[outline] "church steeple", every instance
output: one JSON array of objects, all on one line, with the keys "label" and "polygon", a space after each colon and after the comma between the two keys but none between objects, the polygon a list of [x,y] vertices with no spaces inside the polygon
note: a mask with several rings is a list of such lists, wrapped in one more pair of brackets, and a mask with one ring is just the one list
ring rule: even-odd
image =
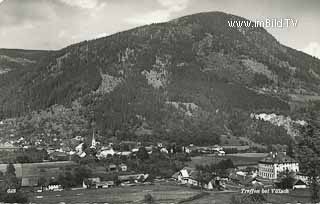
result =
[{"label": "church steeple", "polygon": [[92,142],[91,143],[91,147],[89,148],[96,148],[97,143],[95,139],[95,133],[93,130]]}]

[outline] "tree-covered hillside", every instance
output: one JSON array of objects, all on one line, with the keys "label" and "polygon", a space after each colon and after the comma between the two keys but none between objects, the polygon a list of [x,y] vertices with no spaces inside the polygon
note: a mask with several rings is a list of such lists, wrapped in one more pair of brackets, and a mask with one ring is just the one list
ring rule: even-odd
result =
[{"label": "tree-covered hillside", "polygon": [[[268,129],[274,127],[270,124],[263,124],[250,118],[250,113],[274,113],[288,116],[303,104],[294,102],[291,96],[318,96],[320,92],[320,61],[310,56],[282,45],[263,28],[229,28],[228,20],[246,20],[240,17],[219,12],[210,12],[191,15],[165,23],[148,25],[112,35],[104,38],[79,43],[57,51],[39,53],[35,63],[31,69],[19,69],[0,75],[0,118],[14,117],[32,114],[32,111],[45,110],[56,104],[62,105],[71,111],[73,102],[80,102],[81,116],[86,122],[86,128],[95,128],[103,138],[109,138],[115,136],[122,139],[165,140],[183,143],[196,143],[203,144],[220,142],[220,135],[227,133],[237,137],[248,137],[253,141],[267,143],[266,137],[272,138],[269,134],[279,134],[283,139],[288,137],[285,131],[277,130],[273,132]],[[276,138],[268,143],[281,143]],[[88,134],[85,129],[82,134]]]}]

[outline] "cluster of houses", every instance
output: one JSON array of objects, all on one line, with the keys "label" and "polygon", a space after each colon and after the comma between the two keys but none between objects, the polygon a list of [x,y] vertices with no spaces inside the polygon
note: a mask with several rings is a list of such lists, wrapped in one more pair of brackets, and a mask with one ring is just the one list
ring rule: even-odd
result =
[{"label": "cluster of houses", "polygon": [[286,173],[286,172],[292,174],[294,178],[292,189],[303,189],[308,188],[309,184],[309,177],[299,172],[299,163],[295,160],[287,155],[283,152],[280,153],[271,153],[266,157],[260,160],[255,168],[248,168],[244,170],[241,170],[237,168],[233,169],[226,169],[227,174],[223,177],[214,175],[211,180],[201,183],[199,179],[199,171],[194,168],[189,167],[185,167],[176,173],[172,176],[179,184],[191,186],[196,187],[200,187],[209,190],[216,188],[222,189],[229,188],[258,187],[278,187],[281,180],[281,174]]},{"label": "cluster of houses", "polygon": [[[97,141],[94,134],[93,134],[91,143],[90,148],[97,150],[97,158],[100,159],[109,157],[117,155],[120,156],[127,156],[134,155],[138,152],[140,147],[144,147],[149,154],[150,154],[156,149],[163,153],[169,154],[175,152],[177,147],[174,145],[167,145],[160,142],[156,144],[153,144],[142,146],[141,142],[127,141],[121,141],[120,145],[128,147],[124,150],[116,150],[113,143],[109,143],[107,146],[102,146],[99,141]],[[214,154],[220,156],[225,156],[225,152],[222,147],[218,145],[201,147],[191,144],[188,146],[184,146],[180,147],[180,151],[184,152],[188,154],[192,153],[209,154]],[[86,153],[83,150],[84,145],[83,138],[79,137],[80,138],[73,138],[81,142],[75,148],[75,150],[68,153],[70,156],[75,154],[81,157],[85,157]],[[60,150],[55,150],[59,154],[61,158],[63,157],[62,152],[66,158],[67,153]],[[50,152],[51,155],[55,152]]]},{"label": "cluster of houses", "polygon": [[228,178],[226,177],[221,177],[217,176],[207,181],[199,181],[199,171],[194,168],[188,167],[184,167],[184,168],[177,172],[171,177],[180,184],[190,186],[203,188],[207,190],[212,190],[215,188],[223,188],[227,187],[225,185],[228,180]]},{"label": "cluster of houses", "polygon": [[188,147],[183,147],[183,151],[187,153],[192,153],[194,152],[202,154],[214,154],[220,156],[225,156],[226,153],[225,152],[222,147],[218,145],[210,146],[206,146],[198,147],[200,146],[195,146],[191,144],[192,145],[186,146]]},{"label": "cluster of houses", "polygon": [[[283,172],[293,172],[295,180],[293,188],[307,188],[309,184],[308,177],[299,173],[299,163],[281,151],[280,153],[272,153],[258,162],[254,168],[246,169],[228,169],[225,177],[214,175],[211,180],[199,182],[199,172],[194,168],[186,167],[177,172],[173,175],[173,179],[180,184],[199,187],[209,190],[216,188],[227,188],[231,186],[266,186],[273,186],[278,183]],[[89,147],[96,150],[98,159],[101,159],[114,156],[129,156],[137,153],[140,147],[144,147],[146,151],[150,154],[156,149],[163,153],[169,154],[175,151],[173,146],[160,143],[153,145],[142,146],[140,142],[123,141],[119,144],[127,147],[125,148],[114,148],[114,144],[110,143],[105,146],[101,145],[96,139],[94,133]],[[47,151],[50,156],[50,160],[55,161],[69,161],[72,155],[77,155],[82,158],[86,156],[84,139],[83,137],[77,136],[71,140],[78,144],[74,149],[52,148],[48,148]],[[148,177],[146,174],[129,174],[127,164],[122,163],[120,164],[108,164],[106,172],[115,172],[120,173],[117,180],[123,185],[128,185],[145,182]],[[181,151],[190,154],[194,153],[205,154],[209,154],[217,156],[225,156],[227,149],[241,151],[247,151],[250,147],[244,146],[239,150],[237,146],[222,147],[218,145],[200,147],[192,145],[181,147]],[[39,173],[30,173],[30,176],[26,176],[28,170],[33,169],[27,164],[16,164],[15,167],[17,172],[17,176],[22,178],[22,186],[36,186],[38,182],[37,178],[39,177],[42,164],[38,164],[39,168],[32,170]],[[83,187],[88,188],[108,188],[116,185],[114,181],[104,180],[99,177],[94,178],[89,178],[83,182]],[[13,151],[18,148],[8,143],[4,145],[0,146],[0,150]],[[47,190],[57,190],[61,189],[61,185],[57,184],[51,184]],[[68,163],[61,163],[62,166],[74,165],[74,163],[66,162]],[[0,166],[0,171],[4,171],[6,166]],[[52,167],[52,171],[60,171]],[[45,170],[49,172],[48,168]]]}]

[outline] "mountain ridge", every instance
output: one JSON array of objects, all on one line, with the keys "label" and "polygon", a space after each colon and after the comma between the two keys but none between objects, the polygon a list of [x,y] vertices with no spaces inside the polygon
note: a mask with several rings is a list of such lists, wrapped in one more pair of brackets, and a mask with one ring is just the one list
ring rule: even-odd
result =
[{"label": "mountain ridge", "polygon": [[[70,137],[80,134],[88,134],[93,127],[105,138],[116,137],[120,139],[166,140],[184,143],[188,141],[195,143],[219,143],[219,136],[225,134],[225,126],[232,130],[232,136],[245,137],[261,143],[268,142],[262,137],[269,134],[281,134],[282,138],[288,138],[286,131],[269,125],[265,122],[253,121],[250,117],[250,113],[273,113],[298,117],[296,113],[304,108],[304,102],[295,101],[293,95],[300,99],[306,96],[319,96],[320,92],[319,81],[316,76],[320,73],[320,61],[300,52],[282,45],[263,28],[229,28],[227,20],[246,20],[243,18],[220,12],[211,12],[190,15],[166,22],[139,27],[98,39],[77,43],[57,51],[48,52],[40,57],[31,69],[20,69],[1,75],[0,90],[1,117],[32,117],[43,112],[61,112],[54,110],[57,104],[71,110],[76,110],[82,124],[85,119],[88,124],[82,130],[71,133],[59,132],[60,136],[65,133]],[[37,127],[49,123],[51,119],[44,117],[45,121],[40,122]],[[68,115],[68,121],[77,122]],[[274,143],[283,141],[273,138]],[[29,135],[36,134],[33,129]]]}]

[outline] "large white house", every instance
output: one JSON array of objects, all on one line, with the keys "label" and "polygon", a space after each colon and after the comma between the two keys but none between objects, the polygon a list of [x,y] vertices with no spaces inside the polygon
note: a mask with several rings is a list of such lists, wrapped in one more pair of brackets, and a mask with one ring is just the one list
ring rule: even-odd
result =
[{"label": "large white house", "polygon": [[[198,171],[196,169],[189,167],[184,167],[184,168],[174,174],[173,177],[175,179],[181,184],[187,184],[185,185],[200,187],[200,183],[197,178]],[[208,182],[203,184],[203,188],[208,190],[212,190],[214,186],[214,181],[212,180]]]},{"label": "large white house", "polygon": [[258,166],[259,171],[258,174],[260,177],[268,179],[277,179],[279,175],[279,173],[287,171],[290,172],[299,172],[299,163],[295,160],[284,153],[270,153],[270,155],[263,159],[259,161]]}]

